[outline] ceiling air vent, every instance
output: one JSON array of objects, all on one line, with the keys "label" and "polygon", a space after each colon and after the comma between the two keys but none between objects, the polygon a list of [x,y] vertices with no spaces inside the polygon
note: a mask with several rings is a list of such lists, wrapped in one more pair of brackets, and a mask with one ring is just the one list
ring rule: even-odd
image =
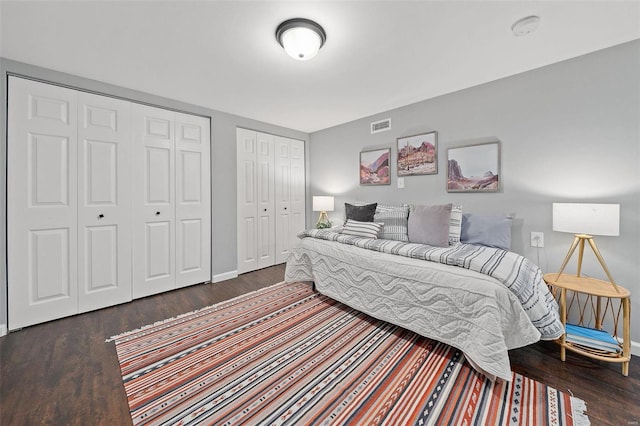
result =
[{"label": "ceiling air vent", "polygon": [[391,118],[386,118],[388,119],[385,119],[374,122],[371,123],[371,134],[389,130],[391,129]]}]

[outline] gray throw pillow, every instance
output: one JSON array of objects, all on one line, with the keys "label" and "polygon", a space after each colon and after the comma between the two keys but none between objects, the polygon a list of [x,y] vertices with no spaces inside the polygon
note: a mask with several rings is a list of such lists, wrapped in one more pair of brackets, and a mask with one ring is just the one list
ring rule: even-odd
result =
[{"label": "gray throw pillow", "polygon": [[350,220],[349,219],[361,222],[373,222],[376,209],[378,203],[369,204],[360,206],[356,206],[345,202],[345,210],[346,220]]},{"label": "gray throw pillow", "polygon": [[461,242],[470,244],[474,244],[503,249],[510,250],[511,238],[511,230],[513,218],[508,216],[486,216],[474,214],[463,214],[462,219]]},{"label": "gray throw pillow", "polygon": [[413,243],[418,243],[441,247],[449,247],[449,225],[451,216],[452,204],[443,205],[425,206],[421,205],[413,206],[410,212],[408,222],[408,231],[409,241]]}]

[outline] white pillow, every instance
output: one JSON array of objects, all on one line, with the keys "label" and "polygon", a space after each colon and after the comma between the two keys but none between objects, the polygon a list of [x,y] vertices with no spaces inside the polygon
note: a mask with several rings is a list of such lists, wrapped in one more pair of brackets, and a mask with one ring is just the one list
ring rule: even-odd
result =
[{"label": "white pillow", "polygon": [[461,235],[462,223],[462,206],[460,205],[452,204],[451,216],[449,226],[449,246],[454,246],[459,244]]},{"label": "white pillow", "polygon": [[383,224],[374,222],[364,222],[356,221],[348,218],[341,232],[342,234],[355,236],[367,238],[377,239],[383,227]]}]

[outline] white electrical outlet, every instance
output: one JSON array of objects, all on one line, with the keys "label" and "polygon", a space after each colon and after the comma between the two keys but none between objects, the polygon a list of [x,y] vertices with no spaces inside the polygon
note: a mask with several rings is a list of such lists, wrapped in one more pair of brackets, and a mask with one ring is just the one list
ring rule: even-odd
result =
[{"label": "white electrical outlet", "polygon": [[544,233],[542,232],[531,232],[531,246],[534,247],[544,247]]},{"label": "white electrical outlet", "polygon": [[404,188],[404,178],[397,178],[397,187],[400,188]]}]

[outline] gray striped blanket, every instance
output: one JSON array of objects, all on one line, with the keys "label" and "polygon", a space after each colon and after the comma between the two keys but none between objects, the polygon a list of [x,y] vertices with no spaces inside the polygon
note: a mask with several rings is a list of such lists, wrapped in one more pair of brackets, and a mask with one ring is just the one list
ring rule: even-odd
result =
[{"label": "gray striped blanket", "polygon": [[519,254],[501,249],[463,243],[449,247],[435,247],[427,245],[390,240],[365,238],[346,235],[327,229],[312,229],[301,232],[297,237],[302,238],[308,237],[337,242],[375,251],[465,268],[493,277],[503,284],[517,297],[532,323],[540,331],[542,340],[553,340],[559,338],[564,329],[560,319],[558,305],[542,279],[542,272],[538,266]]}]

